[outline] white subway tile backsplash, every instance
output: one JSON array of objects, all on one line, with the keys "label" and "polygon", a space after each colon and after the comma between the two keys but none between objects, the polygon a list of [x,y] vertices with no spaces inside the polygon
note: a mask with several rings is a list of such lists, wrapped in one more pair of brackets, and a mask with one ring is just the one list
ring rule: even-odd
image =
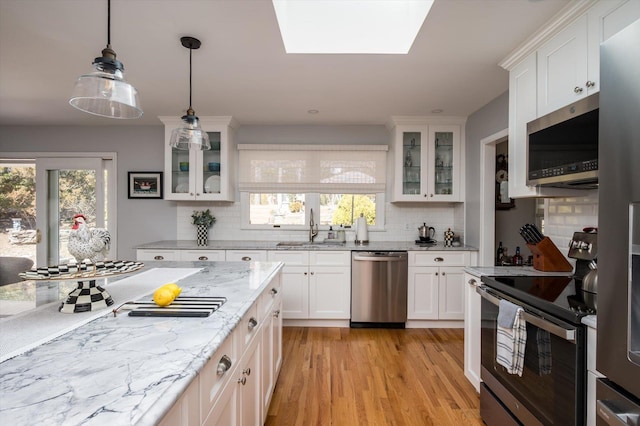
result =
[{"label": "white subway tile backsplash", "polygon": [[598,191],[590,191],[582,197],[550,198],[545,200],[545,221],[544,232],[558,247],[565,256],[568,252],[568,245],[572,237],[574,232],[579,231],[586,227],[598,227]]},{"label": "white subway tile backsplash", "polygon": [[[463,235],[464,229],[464,204],[459,203],[431,205],[418,203],[401,205],[386,203],[385,208],[385,231],[369,231],[369,238],[373,241],[413,241],[418,238],[418,227],[424,223],[436,229],[436,239],[441,241],[446,230],[450,228],[458,235]],[[209,208],[217,220],[210,231],[209,238],[213,240],[246,240],[261,241],[306,240],[308,236],[306,231],[266,230],[251,230],[241,229],[241,213],[240,202],[228,203],[218,202],[205,203],[197,202],[179,202],[177,208],[177,239],[182,240],[195,239],[195,226],[191,224],[191,215],[194,210],[203,210]],[[347,240],[351,241],[355,238],[354,231],[347,230]]]}]

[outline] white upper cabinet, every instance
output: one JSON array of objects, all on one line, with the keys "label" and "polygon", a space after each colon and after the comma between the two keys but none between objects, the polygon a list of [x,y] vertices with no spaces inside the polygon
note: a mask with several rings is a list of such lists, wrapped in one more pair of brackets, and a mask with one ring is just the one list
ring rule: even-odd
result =
[{"label": "white upper cabinet", "polygon": [[536,188],[526,186],[527,154],[527,132],[526,127],[528,122],[536,118],[537,111],[536,100],[536,54],[532,53],[524,60],[512,69],[509,75],[509,134],[508,145],[509,151],[508,174],[509,197],[514,198],[536,196]]},{"label": "white upper cabinet", "polygon": [[419,123],[417,118],[408,119],[398,118],[392,125],[392,154],[393,181],[391,185],[391,202],[398,202],[404,201],[413,202],[443,202],[462,201],[464,196],[462,181],[463,177],[462,168],[462,123],[450,124],[437,124]]},{"label": "white upper cabinet", "polygon": [[563,106],[573,102],[585,96],[594,89],[594,83],[589,80],[587,69],[587,15],[580,17],[574,22],[559,33],[538,50],[538,116],[545,115]]},{"label": "white upper cabinet", "polygon": [[235,191],[234,182],[234,159],[236,153],[234,139],[234,124],[232,117],[200,117],[200,125],[209,135],[211,146],[210,150],[178,150],[170,147],[169,142],[173,129],[182,125],[182,120],[178,117],[159,117],[165,126],[165,149],[164,198],[170,200],[230,201],[234,200]]},{"label": "white upper cabinet", "polygon": [[532,35],[527,42],[499,64],[509,71],[509,196],[513,198],[555,196],[570,196],[582,193],[575,189],[531,187],[526,185],[527,167],[527,123],[589,95],[599,91],[599,49],[601,43],[640,17],[640,0],[602,0],[592,4],[585,2],[575,2],[555,20],[550,22],[537,33]]},{"label": "white upper cabinet", "polygon": [[640,17],[640,2],[636,0],[602,0],[596,4],[544,44],[538,51],[538,116],[542,116],[558,109],[584,97],[599,91],[599,49],[601,43]]}]

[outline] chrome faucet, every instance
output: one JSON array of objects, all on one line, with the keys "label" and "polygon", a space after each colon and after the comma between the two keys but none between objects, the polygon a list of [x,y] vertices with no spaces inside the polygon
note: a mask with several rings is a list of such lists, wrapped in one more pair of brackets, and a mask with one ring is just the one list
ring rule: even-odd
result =
[{"label": "chrome faucet", "polygon": [[310,221],[309,240],[312,244],[313,243],[314,239],[318,234],[318,224],[317,226],[314,222],[313,212],[313,208],[310,211]]}]

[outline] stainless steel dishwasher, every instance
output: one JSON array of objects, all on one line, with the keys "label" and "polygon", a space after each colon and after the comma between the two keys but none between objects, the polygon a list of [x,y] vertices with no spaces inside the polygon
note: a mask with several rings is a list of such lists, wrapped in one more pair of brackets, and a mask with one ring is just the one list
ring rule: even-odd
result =
[{"label": "stainless steel dishwasher", "polygon": [[351,316],[350,327],[369,327],[404,328],[407,318],[407,252],[353,251],[352,256]]}]

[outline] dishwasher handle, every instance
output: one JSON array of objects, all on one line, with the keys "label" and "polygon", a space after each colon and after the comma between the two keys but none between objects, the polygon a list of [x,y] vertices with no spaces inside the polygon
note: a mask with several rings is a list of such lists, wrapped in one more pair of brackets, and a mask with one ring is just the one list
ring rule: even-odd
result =
[{"label": "dishwasher handle", "polygon": [[[528,322],[561,338],[570,342],[575,343],[575,336],[576,330],[575,328],[569,329],[565,328],[536,315],[534,315],[524,310],[523,315],[523,319]],[[500,299],[492,294],[483,287],[476,287],[476,292],[483,298],[495,305],[499,306]]]},{"label": "dishwasher handle", "polygon": [[397,262],[406,260],[406,253],[382,253],[380,254],[354,254],[352,260],[355,261],[371,261],[375,262],[379,261],[390,262]]}]

